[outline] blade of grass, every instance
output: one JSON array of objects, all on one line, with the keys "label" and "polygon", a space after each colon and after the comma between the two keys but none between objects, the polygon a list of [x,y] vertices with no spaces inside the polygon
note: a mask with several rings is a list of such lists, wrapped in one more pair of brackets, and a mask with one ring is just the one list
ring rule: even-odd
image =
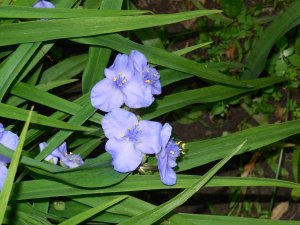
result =
[{"label": "blade of grass", "polygon": [[114,205],[128,197],[129,196],[120,196],[110,201],[102,203],[95,207],[81,213],[73,217],[68,219],[58,225],[73,225],[78,224],[91,217],[113,205]]},{"label": "blade of grass", "polygon": [[15,176],[16,174],[20,159],[25,139],[32,115],[33,110],[33,106],[28,114],[25,125],[24,126],[20,135],[19,142],[15,151],[9,167],[7,176],[2,190],[0,193],[0,209],[1,207],[0,214],[0,224],[2,224],[6,210],[7,206],[9,200],[13,185]]},{"label": "blade of grass", "polygon": [[123,223],[120,223],[120,225],[132,225],[136,224],[141,225],[145,225],[152,224],[170,212],[174,209],[182,204],[186,201],[197,192],[201,188],[215,175],[217,171],[225,165],[234,155],[238,154],[246,142],[246,140],[238,146],[228,155],[218,163],[211,169],[202,177],[190,187],[181,192],[181,193],[165,203],[153,209],[147,211],[128,220]]}]

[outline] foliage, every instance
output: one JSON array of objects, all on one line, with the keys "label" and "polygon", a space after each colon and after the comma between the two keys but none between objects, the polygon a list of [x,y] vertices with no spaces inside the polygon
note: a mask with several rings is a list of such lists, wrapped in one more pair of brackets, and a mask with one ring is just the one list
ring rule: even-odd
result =
[{"label": "foliage", "polygon": [[[16,1],[3,0],[0,5],[0,116],[6,130],[19,135],[20,139],[15,152],[1,140],[0,154],[11,159],[5,181],[0,194],[0,224],[77,224],[81,223],[96,224],[110,223],[117,224],[244,224],[255,223],[265,225],[272,224],[300,224],[296,221],[274,221],[267,219],[254,219],[229,216],[180,213],[174,209],[184,204],[203,187],[233,187],[231,199],[238,199],[243,193],[241,187],[282,187],[292,189],[294,200],[299,196],[299,144],[291,138],[288,147],[293,150],[292,170],[295,178],[294,182],[277,179],[233,176],[214,176],[235,155],[244,156],[250,152],[269,151],[271,147],[286,148],[285,139],[300,134],[300,102],[292,98],[288,99],[285,110],[293,115],[293,120],[274,124],[265,124],[254,116],[260,113],[270,114],[277,110],[270,101],[281,101],[283,94],[279,86],[290,91],[299,89],[300,31],[293,42],[285,34],[299,23],[299,10],[291,10],[299,7],[298,0],[287,6],[286,10],[263,31],[262,25],[253,16],[259,10],[249,11],[241,1],[220,0],[220,6],[224,11],[224,15],[218,10],[208,10],[193,1],[198,10],[167,14],[155,14],[145,10],[136,10],[131,1],[113,0],[52,0],[54,8],[43,8],[46,1],[42,0],[33,8],[36,0]],[[229,107],[238,105],[242,107],[258,122],[258,126],[215,138],[186,142],[170,138],[170,131],[154,151],[139,149],[135,134],[124,138],[132,138],[133,149],[138,157],[133,169],[121,171],[112,166],[117,151],[123,151],[118,159],[132,160],[124,153],[128,148],[118,142],[117,149],[109,150],[105,144],[114,141],[120,133],[110,134],[104,123],[110,114],[93,107],[90,97],[93,88],[101,80],[107,80],[109,70],[119,73],[112,64],[117,53],[130,54],[135,49],[147,58],[149,64],[140,66],[159,74],[163,95],[152,97],[145,106],[144,100],[139,107],[125,100],[125,109],[139,115],[134,119],[147,124],[142,132],[153,123],[160,129],[159,122],[172,122],[172,116],[180,122],[189,123],[202,119],[207,111],[211,117],[226,117]],[[164,42],[161,37],[163,26],[184,21],[201,17],[198,26],[207,26],[208,18],[221,28],[199,36],[199,44],[174,51],[169,50],[170,41]],[[171,170],[172,176],[178,171],[176,183],[161,182],[158,169],[166,168]],[[163,190],[168,196],[166,201],[160,200],[158,206],[151,203],[156,197],[152,190]],[[197,56],[183,57],[198,49],[207,52],[208,60],[204,61]],[[190,175],[202,165],[212,167],[203,175],[198,173]],[[276,171],[278,156],[269,158],[268,164]],[[246,202],[241,208],[250,216],[253,204]],[[259,215],[265,218],[267,213],[259,205],[255,205]],[[100,91],[109,98],[116,92],[104,90],[103,84]],[[176,156],[165,159],[165,151],[173,155],[176,146]],[[220,39],[220,45],[211,42],[216,38]],[[229,49],[234,49],[234,54],[230,53],[222,54]],[[264,77],[258,78],[264,68],[266,72]],[[237,200],[232,200],[231,205],[233,211]],[[126,99],[128,93],[122,92],[122,98]],[[68,154],[64,141],[72,152]],[[120,85],[127,82],[123,76]],[[229,58],[237,63],[225,62]],[[116,78],[112,76],[110,82],[116,82]],[[61,160],[61,165],[53,164]],[[72,164],[65,163],[67,158]],[[267,57],[273,46],[273,52]],[[124,119],[124,124],[130,123]]]}]

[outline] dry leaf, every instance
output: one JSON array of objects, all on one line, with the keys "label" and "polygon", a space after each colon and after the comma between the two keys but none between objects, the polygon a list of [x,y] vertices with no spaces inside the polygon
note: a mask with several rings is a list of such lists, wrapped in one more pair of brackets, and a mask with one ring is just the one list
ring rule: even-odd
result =
[{"label": "dry leaf", "polygon": [[283,203],[279,203],[272,211],[271,219],[275,220],[279,220],[284,214],[288,209],[289,205],[289,202],[281,202]]}]

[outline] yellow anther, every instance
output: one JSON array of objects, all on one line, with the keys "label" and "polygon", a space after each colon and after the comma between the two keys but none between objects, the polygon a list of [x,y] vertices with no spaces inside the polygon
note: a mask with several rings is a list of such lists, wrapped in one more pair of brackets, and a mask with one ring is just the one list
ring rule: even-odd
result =
[{"label": "yellow anther", "polygon": [[158,75],[155,73],[152,75],[155,77]]},{"label": "yellow anther", "polygon": [[126,134],[121,134],[122,139],[125,135]]},{"label": "yellow anther", "polygon": [[122,75],[122,72],[119,72],[116,74],[121,75]]},{"label": "yellow anther", "polygon": [[117,85],[121,87],[123,84],[121,83]]},{"label": "yellow anther", "polygon": [[113,78],[114,83],[117,79],[117,77],[115,75]]},{"label": "yellow anther", "polygon": [[122,81],[123,84],[127,82],[126,78],[125,80],[124,78]]},{"label": "yellow anther", "polygon": [[186,145],[185,143],[184,143],[180,146],[184,149]]},{"label": "yellow anther", "polygon": [[152,82],[148,79],[144,82],[148,83]]},{"label": "yellow anther", "polygon": [[146,71],[149,73],[150,72],[149,67]]},{"label": "yellow anther", "polygon": [[175,153],[172,149],[170,152],[172,155],[175,154]]},{"label": "yellow anther", "polygon": [[128,128],[128,130],[131,130],[131,128]]},{"label": "yellow anther", "polygon": [[183,142],[181,141],[176,142],[177,145],[179,145]]},{"label": "yellow anther", "polygon": [[130,141],[129,140],[128,136],[127,138],[125,138],[126,141]]}]

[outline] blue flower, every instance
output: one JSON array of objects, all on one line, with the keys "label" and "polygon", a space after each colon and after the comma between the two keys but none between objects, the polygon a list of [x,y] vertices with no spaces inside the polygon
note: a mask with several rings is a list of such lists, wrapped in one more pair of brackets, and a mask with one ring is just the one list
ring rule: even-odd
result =
[{"label": "blue flower", "polygon": [[[71,153],[69,153],[68,155],[66,142],[64,142],[51,153],[45,158],[45,160],[53,163],[56,164],[59,162],[64,166],[68,168],[74,168],[79,166],[83,164],[84,163],[82,159],[79,155]],[[47,143],[45,142],[43,142],[39,144],[40,151],[42,151],[47,145]]]},{"label": "blue flower", "polygon": [[34,4],[33,7],[36,8],[55,8],[55,7],[51,2],[44,0],[40,0]]},{"label": "blue flower", "polygon": [[149,66],[146,58],[142,53],[136,50],[131,51],[131,52],[129,57],[133,60],[135,69],[136,69],[136,76],[141,77],[142,81],[147,88],[150,88],[151,92],[153,95],[157,95],[161,94],[161,89],[160,76],[157,70],[153,67]]},{"label": "blue flower", "polygon": [[[10,131],[5,130],[2,124],[0,122],[0,144],[4,145],[5,147],[15,151],[17,147],[19,139],[19,138],[17,135]],[[0,162],[7,163],[8,163],[12,160],[11,159],[6,157],[2,155],[0,155]]]},{"label": "blue flower", "polygon": [[158,168],[160,173],[160,177],[162,182],[167,185],[174,185],[176,182],[176,174],[174,170],[172,169],[177,165],[176,161],[177,157],[179,157],[180,153],[180,149],[179,147],[171,136],[172,128],[167,122],[163,127],[161,132],[162,148],[161,153],[160,151],[157,155],[158,163]]},{"label": "blue flower", "polygon": [[146,120],[138,121],[137,117],[132,113],[122,109],[114,109],[109,113],[104,116],[102,120],[102,125],[105,135],[109,139],[106,144],[105,148],[107,152],[111,154],[113,160],[112,163],[116,171],[123,172],[130,172],[135,170],[139,166],[142,161],[143,153],[148,154],[156,154],[160,151],[161,147],[161,142],[160,133],[162,128],[161,124],[157,122],[147,121]]},{"label": "blue flower", "polygon": [[8,170],[5,164],[1,162],[0,163],[0,191],[1,191],[5,181],[7,174]]},{"label": "blue flower", "polygon": [[[53,163],[56,164],[58,163],[58,160],[60,160],[66,156],[67,156],[67,147],[65,142],[64,142],[45,158],[45,160]],[[43,151],[47,144],[46,142],[43,142],[39,144],[40,151]]]},{"label": "blue flower", "polygon": [[83,164],[84,162],[80,156],[76,154],[70,153],[65,156],[66,157],[61,158],[61,161],[60,161],[63,166],[70,168],[74,168],[79,166]]},{"label": "blue flower", "polygon": [[127,55],[123,54],[118,54],[112,66],[104,70],[106,78],[98,82],[93,88],[91,92],[91,102],[94,107],[103,111],[108,112],[115,108],[120,108],[124,104],[131,108],[139,108],[146,107],[152,104],[154,100],[150,90],[146,88],[142,83],[142,81],[135,76],[135,72],[133,62]]}]

